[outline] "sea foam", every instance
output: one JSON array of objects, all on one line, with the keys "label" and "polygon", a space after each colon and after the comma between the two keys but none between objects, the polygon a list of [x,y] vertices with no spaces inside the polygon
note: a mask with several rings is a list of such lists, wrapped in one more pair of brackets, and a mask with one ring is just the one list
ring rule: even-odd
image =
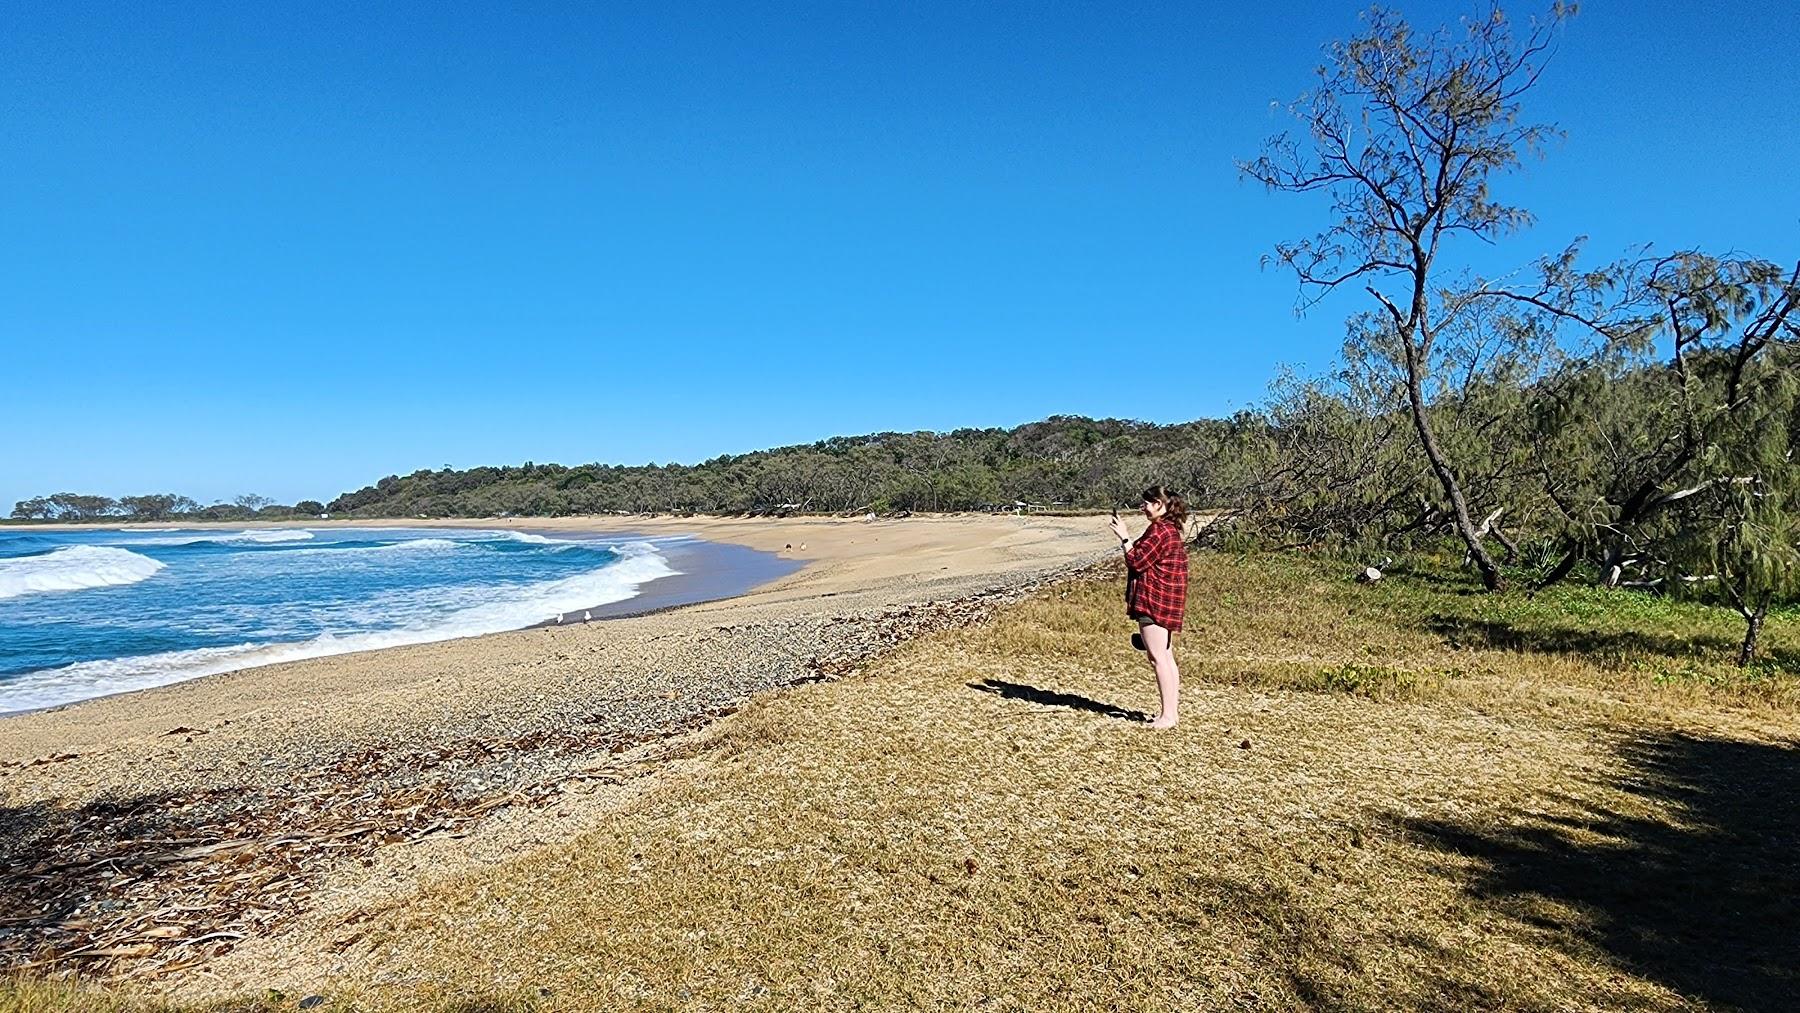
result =
[{"label": "sea foam", "polygon": [[443,538],[428,537],[371,545],[357,545],[347,546],[331,544],[315,548],[311,547],[288,550],[289,555],[316,555],[339,556],[351,554],[451,550],[470,547],[476,543],[466,540],[455,540]]},{"label": "sea foam", "polygon": [[312,531],[301,529],[266,529],[262,530],[246,530],[233,533],[153,537],[136,539],[126,544],[145,545],[165,545],[169,546],[203,544],[274,544],[312,540],[315,536]]},{"label": "sea foam", "polygon": [[164,568],[164,563],[125,549],[105,546],[75,545],[59,548],[44,554],[0,559],[0,600],[35,593],[70,591],[133,584],[148,578]]},{"label": "sea foam", "polygon": [[[482,540],[502,540],[544,547],[552,551],[579,549],[611,551],[617,548],[616,543],[600,538],[558,538],[527,532],[508,530],[475,530],[470,532]],[[665,535],[640,540],[637,544],[648,545],[669,545],[693,542],[696,538],[690,535]]]}]

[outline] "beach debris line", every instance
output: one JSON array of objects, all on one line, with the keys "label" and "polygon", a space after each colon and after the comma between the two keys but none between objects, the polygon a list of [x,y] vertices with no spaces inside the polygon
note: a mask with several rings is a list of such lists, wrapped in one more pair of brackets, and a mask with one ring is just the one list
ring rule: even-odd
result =
[{"label": "beach debris line", "polygon": [[15,769],[41,766],[65,762],[79,758],[83,754],[71,752],[72,753],[55,753],[35,758],[29,761],[6,761],[0,762],[0,769]]},{"label": "beach debris line", "polygon": [[156,978],[222,954],[250,935],[265,933],[305,910],[325,870],[348,861],[364,861],[383,846],[417,843],[433,835],[463,835],[483,818],[505,807],[542,807],[569,784],[630,777],[650,769],[588,764],[573,773],[493,791],[472,790],[471,764],[536,750],[609,756],[689,731],[718,714],[712,711],[652,732],[633,733],[582,725],[505,738],[470,738],[423,750],[367,749],[303,773],[281,792],[216,789],[148,794],[128,800],[100,799],[74,810],[44,804],[7,810],[0,826],[0,971],[65,969]]}]

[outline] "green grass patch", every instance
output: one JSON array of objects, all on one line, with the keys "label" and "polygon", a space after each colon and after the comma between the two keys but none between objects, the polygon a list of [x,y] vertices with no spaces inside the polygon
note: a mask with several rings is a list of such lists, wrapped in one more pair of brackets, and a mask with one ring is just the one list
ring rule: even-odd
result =
[{"label": "green grass patch", "polygon": [[1333,559],[1311,559],[1297,554],[1284,557],[1248,557],[1240,564],[1281,581],[1312,587],[1324,609],[1337,604],[1371,625],[1363,631],[1366,658],[1389,658],[1409,644],[1467,652],[1494,652],[1506,657],[1502,667],[1527,674],[1547,664],[1557,668],[1551,677],[1565,679],[1574,668],[1605,677],[1638,681],[1647,687],[1666,687],[1742,701],[1800,708],[1800,614],[1790,607],[1771,614],[1763,630],[1758,659],[1746,668],[1735,664],[1744,629],[1741,617],[1729,608],[1628,589],[1609,589],[1567,582],[1534,594],[1519,587],[1498,593],[1485,593],[1472,574],[1445,560],[1413,557],[1390,569],[1388,578],[1369,585],[1355,583],[1352,569]]}]

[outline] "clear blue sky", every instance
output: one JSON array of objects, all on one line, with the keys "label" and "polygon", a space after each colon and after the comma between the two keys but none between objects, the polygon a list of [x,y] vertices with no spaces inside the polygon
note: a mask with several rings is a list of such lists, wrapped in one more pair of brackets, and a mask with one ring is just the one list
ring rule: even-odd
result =
[{"label": "clear blue sky", "polygon": [[[0,20],[0,284],[0,514],[17,498],[63,490],[326,498],[389,473],[453,464],[683,461],[848,433],[1013,424],[1061,412],[1179,421],[1254,404],[1281,363],[1326,366],[1358,301],[1346,294],[1296,320],[1292,278],[1258,267],[1272,243],[1316,228],[1319,208],[1239,180],[1232,163],[1286,123],[1270,106],[1305,89],[1323,43],[1354,31],[1360,4],[1265,3],[371,4],[7,4]],[[1504,191],[1540,213],[1522,257],[1588,233],[1598,254],[1644,241],[1800,257],[1799,9],[1791,3],[1590,2],[1571,24],[1530,112],[1565,127],[1568,140]],[[1418,23],[1454,19],[1467,5],[1401,4]]]}]

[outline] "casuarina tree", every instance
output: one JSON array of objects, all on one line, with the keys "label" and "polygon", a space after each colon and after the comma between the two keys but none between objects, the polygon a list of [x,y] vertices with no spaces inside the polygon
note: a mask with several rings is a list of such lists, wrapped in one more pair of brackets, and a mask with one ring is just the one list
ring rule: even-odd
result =
[{"label": "casuarina tree", "polygon": [[1714,593],[1742,616],[1747,626],[1738,659],[1743,666],[1755,658],[1761,629],[1772,604],[1791,599],[1800,588],[1800,438],[1800,265],[1788,271],[1769,261],[1719,259],[1689,254],[1656,263],[1648,289],[1666,305],[1675,353],[1666,371],[1678,411],[1662,441],[1666,463],[1656,471],[1677,487],[1658,485],[1647,501],[1663,510],[1661,515],[1639,508],[1621,530],[1636,530],[1671,587]]},{"label": "casuarina tree", "polygon": [[1299,276],[1305,306],[1344,286],[1360,286],[1375,302],[1386,323],[1382,340],[1396,352],[1413,428],[1470,559],[1489,590],[1502,587],[1502,572],[1483,544],[1482,528],[1472,515],[1458,467],[1433,429],[1430,394],[1440,339],[1460,303],[1446,283],[1464,272],[1451,256],[1456,238],[1490,240],[1530,223],[1528,211],[1496,200],[1491,183],[1551,139],[1553,128],[1521,119],[1521,98],[1540,78],[1556,28],[1572,9],[1559,4],[1520,30],[1496,7],[1451,29],[1422,36],[1394,12],[1371,10],[1360,35],[1332,45],[1315,85],[1290,107],[1305,133],[1273,137],[1257,159],[1239,165],[1243,173],[1278,191],[1324,195],[1334,221],[1313,237],[1278,245],[1274,259]]}]

